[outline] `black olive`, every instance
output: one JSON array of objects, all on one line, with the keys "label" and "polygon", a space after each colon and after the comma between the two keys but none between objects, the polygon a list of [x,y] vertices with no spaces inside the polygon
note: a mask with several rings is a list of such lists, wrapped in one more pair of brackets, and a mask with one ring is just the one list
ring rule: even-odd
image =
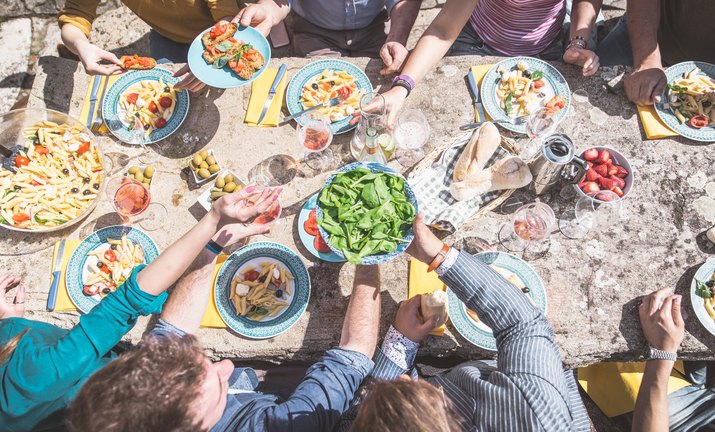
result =
[{"label": "black olive", "polygon": [[531,73],[527,70],[524,70],[523,72],[523,76],[526,78],[530,78],[531,77]]},{"label": "black olive", "polygon": [[94,183],[92,187],[97,190],[101,187],[100,186],[98,183]]},{"label": "black olive", "polygon": [[330,80],[332,81],[330,81],[331,86],[335,86],[336,85],[335,81]]},{"label": "black olive", "polygon": [[101,269],[104,265],[104,263],[100,261],[98,262],[97,263],[97,267]]},{"label": "black olive", "polygon": [[528,294],[530,291],[531,290],[527,287],[523,287],[522,290],[522,292]]},{"label": "black olive", "polygon": [[39,138],[36,137],[33,141],[34,146],[35,145],[39,145],[40,143]]},{"label": "black olive", "polygon": [[88,189],[87,189],[83,191],[83,195],[86,195],[84,196],[91,194],[91,191]]},{"label": "black olive", "polygon": [[283,296],[283,291],[279,289],[275,291],[275,296],[278,298],[282,298]]},{"label": "black olive", "polygon": [[267,275],[262,275],[264,276],[259,277],[258,282],[262,283],[266,281]]},{"label": "black olive", "polygon": [[712,105],[712,103],[708,100],[706,100],[702,102],[702,106],[705,108],[706,108]]},{"label": "black olive", "polygon": [[20,191],[21,189],[21,187],[17,185],[15,185],[14,188],[15,191]]},{"label": "black olive", "polygon": [[314,90],[318,90],[319,88],[317,83],[313,83],[311,86]]},{"label": "black olive", "polygon": [[117,245],[116,244],[112,244],[110,247],[110,249],[115,250],[117,249]]},{"label": "black olive", "polygon": [[84,177],[83,179],[83,183],[88,183],[92,180],[88,177]]},{"label": "black olive", "polygon": [[63,168],[62,171],[63,174],[68,175],[69,175],[69,169],[65,168]]},{"label": "black olive", "polygon": [[144,127],[145,130],[148,130],[150,128],[150,124],[145,124]]},{"label": "black olive", "polygon": [[171,87],[165,86],[163,90],[165,94],[166,93],[170,93],[171,89],[169,88]]},{"label": "black olive", "polygon": [[76,187],[74,187],[71,189],[71,193],[78,193],[79,191],[80,190]]},{"label": "black olive", "polygon": [[715,280],[710,280],[706,282],[705,281],[705,285],[710,288],[711,288],[715,287]]},{"label": "black olive", "polygon": [[110,293],[111,292],[110,288],[104,288],[102,291],[103,295],[104,293],[105,295]]}]

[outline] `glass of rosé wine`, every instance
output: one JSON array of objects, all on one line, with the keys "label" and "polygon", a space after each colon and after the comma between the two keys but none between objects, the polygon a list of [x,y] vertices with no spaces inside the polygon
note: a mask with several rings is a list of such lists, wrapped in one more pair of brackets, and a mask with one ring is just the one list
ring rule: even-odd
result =
[{"label": "glass of ros\u00e9 wine", "polygon": [[312,111],[302,115],[298,122],[298,138],[305,151],[303,158],[303,162],[312,169],[318,171],[323,171],[329,169],[333,158],[333,152],[328,148],[332,141],[333,137],[329,119],[324,115],[317,111]]},{"label": "glass of ros\u00e9 wine", "polygon": [[[257,216],[252,223],[261,224],[266,224],[270,226],[270,231],[264,235],[268,237],[282,233],[287,226],[287,221],[285,217],[282,217],[282,207],[279,199],[273,202],[265,212]],[[276,190],[268,186],[268,179],[263,176],[258,175],[251,178],[251,183],[256,185],[255,189],[246,199],[246,206],[253,206],[260,198],[266,189],[271,189],[271,194]],[[282,192],[282,187],[278,187],[278,197]]]},{"label": "glass of ros\u00e9 wine", "polygon": [[125,225],[131,226],[135,223],[147,231],[154,231],[161,227],[167,220],[168,213],[166,208],[162,204],[151,202],[151,194],[149,189],[145,184],[136,181],[125,176],[118,176],[112,178],[107,181],[106,193],[115,210]]},{"label": "glass of ros\u00e9 wine", "polygon": [[555,225],[556,221],[555,215],[552,209],[546,204],[542,202],[535,202],[524,205],[517,209],[510,223],[505,224],[499,232],[499,238],[502,245],[509,251],[526,251],[526,249],[537,245],[543,247],[547,242]]}]

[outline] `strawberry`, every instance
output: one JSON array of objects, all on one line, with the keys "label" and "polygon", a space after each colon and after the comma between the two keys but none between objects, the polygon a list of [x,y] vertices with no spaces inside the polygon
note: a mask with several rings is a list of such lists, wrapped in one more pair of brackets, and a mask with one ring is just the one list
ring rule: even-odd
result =
[{"label": "strawberry", "polygon": [[602,190],[611,190],[616,186],[614,181],[607,177],[603,177],[599,179],[599,182]]},{"label": "strawberry", "polygon": [[607,177],[609,175],[608,173],[608,169],[607,165],[597,165],[592,169],[601,176],[603,177]]},{"label": "strawberry", "polygon": [[600,179],[601,175],[593,169],[588,169],[585,175],[585,179],[588,181],[596,181],[599,177]]},{"label": "strawberry", "polygon": [[583,158],[588,161],[596,161],[599,155],[598,149],[592,148],[591,149],[587,149],[583,154]]},{"label": "strawberry", "polygon": [[622,198],[624,195],[624,193],[620,187],[616,186],[617,187],[614,187],[612,191],[619,197]]},{"label": "strawberry", "polygon": [[593,162],[589,161],[586,162],[589,167],[589,168],[593,168],[594,164]]},{"label": "strawberry", "polygon": [[629,173],[624,167],[616,165],[616,167],[617,171],[615,175],[621,178],[627,177]]},{"label": "strawberry", "polygon": [[585,181],[578,183],[577,185],[579,189],[583,189],[583,188],[587,182]]},{"label": "strawberry", "polygon": [[611,156],[609,151],[604,149],[599,152],[597,160],[602,163],[610,163],[611,159]]},{"label": "strawberry", "polygon": [[588,195],[599,191],[600,189],[597,183],[593,182],[586,182],[582,189],[583,192]]},{"label": "strawberry", "polygon": [[618,172],[617,165],[613,164],[608,164],[608,175],[611,176],[615,176],[617,173]]},{"label": "strawberry", "polygon": [[620,188],[622,189],[625,188],[625,180],[615,175],[610,175],[609,178],[614,181],[615,185]]},{"label": "strawberry", "polygon": [[594,197],[598,200],[606,202],[609,202],[613,200],[613,196],[611,194],[603,193],[599,193]]}]

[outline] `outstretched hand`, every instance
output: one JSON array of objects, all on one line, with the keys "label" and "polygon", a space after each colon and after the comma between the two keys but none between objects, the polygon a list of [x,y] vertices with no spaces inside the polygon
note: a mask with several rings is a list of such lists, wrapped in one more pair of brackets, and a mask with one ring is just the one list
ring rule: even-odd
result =
[{"label": "outstretched hand", "polygon": [[676,353],[684,337],[684,324],[681,313],[681,302],[682,296],[678,295],[673,295],[671,289],[665,288],[643,297],[639,310],[640,320],[644,335],[650,346],[657,349]]},{"label": "outstretched hand", "polygon": [[258,195],[256,191],[256,184],[248,186],[240,191],[222,197],[213,204],[212,208],[219,216],[219,231],[216,237],[216,241],[223,246],[229,246],[244,238],[254,235],[268,233],[271,225],[255,223],[256,218],[270,209],[276,202],[282,192],[283,188],[266,188]]},{"label": "outstretched hand", "polygon": [[22,277],[9,274],[3,274],[0,278],[0,305],[0,319],[15,317],[23,317],[25,312],[24,305],[26,294],[24,285],[19,287],[12,303],[8,303],[5,298],[5,294],[13,288],[19,285]]},{"label": "outstretched hand", "polygon": [[[111,75],[118,74],[123,72],[120,62],[116,55],[97,46],[86,41],[84,43],[78,44],[77,48],[80,59],[87,74],[92,75]],[[102,64],[103,60],[112,64]]]},{"label": "outstretched hand", "polygon": [[204,88],[205,84],[193,75],[189,67],[187,63],[172,75],[174,77],[179,77],[183,76],[183,79],[174,86],[178,88],[183,88],[188,90],[192,92],[197,92]]}]

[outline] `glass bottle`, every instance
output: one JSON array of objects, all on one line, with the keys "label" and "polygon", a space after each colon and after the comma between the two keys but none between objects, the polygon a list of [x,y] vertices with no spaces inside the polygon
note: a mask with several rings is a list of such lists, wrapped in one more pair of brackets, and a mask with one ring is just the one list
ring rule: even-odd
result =
[{"label": "glass bottle", "polygon": [[373,162],[385,165],[387,164],[387,159],[381,147],[378,143],[378,138],[379,134],[377,128],[371,127],[365,131],[365,144],[361,152],[358,160],[362,162]]}]

